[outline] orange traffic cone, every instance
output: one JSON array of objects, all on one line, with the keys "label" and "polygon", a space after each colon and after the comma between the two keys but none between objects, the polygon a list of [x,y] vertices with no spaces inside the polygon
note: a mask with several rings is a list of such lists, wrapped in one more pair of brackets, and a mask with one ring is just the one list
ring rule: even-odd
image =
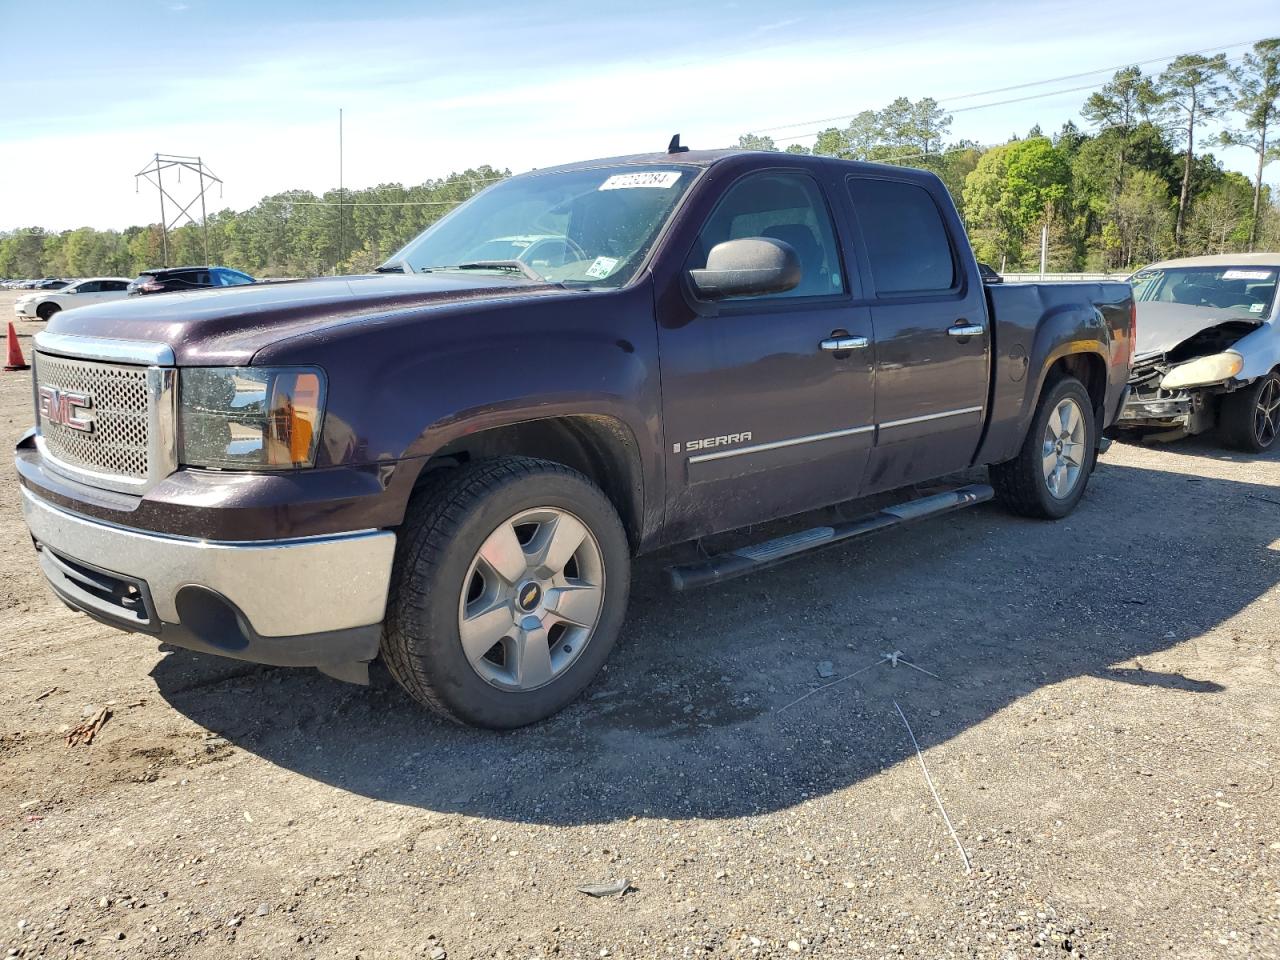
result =
[{"label": "orange traffic cone", "polygon": [[18,371],[30,369],[22,352],[14,325],[11,321],[8,325],[8,354],[6,363],[4,371]]}]

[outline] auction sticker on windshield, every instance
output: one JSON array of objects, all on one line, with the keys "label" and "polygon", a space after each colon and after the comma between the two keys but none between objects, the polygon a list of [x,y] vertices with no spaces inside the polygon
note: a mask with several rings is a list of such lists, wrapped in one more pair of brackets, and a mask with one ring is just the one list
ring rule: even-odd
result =
[{"label": "auction sticker on windshield", "polygon": [[625,174],[616,174],[609,177],[599,187],[599,191],[620,189],[639,188],[670,188],[677,183],[681,175],[680,171],[645,171]]},{"label": "auction sticker on windshield", "polygon": [[596,258],[592,265],[586,270],[586,276],[595,279],[603,279],[608,276],[618,262],[618,258],[613,258],[602,256]]},{"label": "auction sticker on windshield", "polygon": [[1265,281],[1271,279],[1273,271],[1267,270],[1233,269],[1227,269],[1222,275],[1222,280],[1250,280]]}]

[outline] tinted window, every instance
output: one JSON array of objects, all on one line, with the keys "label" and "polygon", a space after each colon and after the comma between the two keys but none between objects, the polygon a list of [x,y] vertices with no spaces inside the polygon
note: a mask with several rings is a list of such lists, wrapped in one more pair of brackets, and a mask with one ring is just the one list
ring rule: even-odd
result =
[{"label": "tinted window", "polygon": [[103,285],[99,282],[95,281],[89,281],[76,285],[68,289],[73,289],[78,293],[88,293],[99,292],[103,289]]},{"label": "tinted window", "polygon": [[219,281],[222,286],[230,286],[248,284],[253,282],[252,278],[233,270],[222,270],[218,272]]},{"label": "tinted window", "polygon": [[802,279],[797,287],[773,297],[800,297],[826,295],[843,292],[844,284],[830,215],[818,185],[807,175],[790,173],[764,173],[749,176],[731,187],[704,226],[689,262],[691,268],[704,267],[708,253],[715,245],[729,240],[753,237],[765,237],[785,242],[795,250],[802,268]]},{"label": "tinted window", "polygon": [[849,179],[849,188],[869,258],[875,288],[878,294],[905,294],[947,291],[955,285],[955,264],[950,244],[940,212],[928,191],[917,185],[897,181],[868,179]]},{"label": "tinted window", "polygon": [[106,292],[112,292],[125,290],[128,284],[124,281],[103,281],[101,284],[101,291]]}]

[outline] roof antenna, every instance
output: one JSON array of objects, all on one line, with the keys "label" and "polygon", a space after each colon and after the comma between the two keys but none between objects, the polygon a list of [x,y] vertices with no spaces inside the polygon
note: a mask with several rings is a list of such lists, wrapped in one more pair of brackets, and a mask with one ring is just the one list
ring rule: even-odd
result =
[{"label": "roof antenna", "polygon": [[680,134],[678,133],[671,138],[666,153],[671,154],[689,152],[689,147],[680,145]]}]

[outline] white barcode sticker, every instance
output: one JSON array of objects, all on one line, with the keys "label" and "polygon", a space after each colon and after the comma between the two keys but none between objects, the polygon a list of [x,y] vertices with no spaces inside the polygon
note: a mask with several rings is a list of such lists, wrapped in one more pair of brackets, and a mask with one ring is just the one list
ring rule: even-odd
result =
[{"label": "white barcode sticker", "polygon": [[644,171],[638,172],[612,175],[605,180],[598,189],[601,191],[608,190],[638,188],[657,188],[666,189],[676,185],[681,175],[679,171]]},{"label": "white barcode sticker", "polygon": [[1272,278],[1274,271],[1266,270],[1234,269],[1228,269],[1222,274],[1222,279],[1227,280],[1259,280],[1264,281]]}]

